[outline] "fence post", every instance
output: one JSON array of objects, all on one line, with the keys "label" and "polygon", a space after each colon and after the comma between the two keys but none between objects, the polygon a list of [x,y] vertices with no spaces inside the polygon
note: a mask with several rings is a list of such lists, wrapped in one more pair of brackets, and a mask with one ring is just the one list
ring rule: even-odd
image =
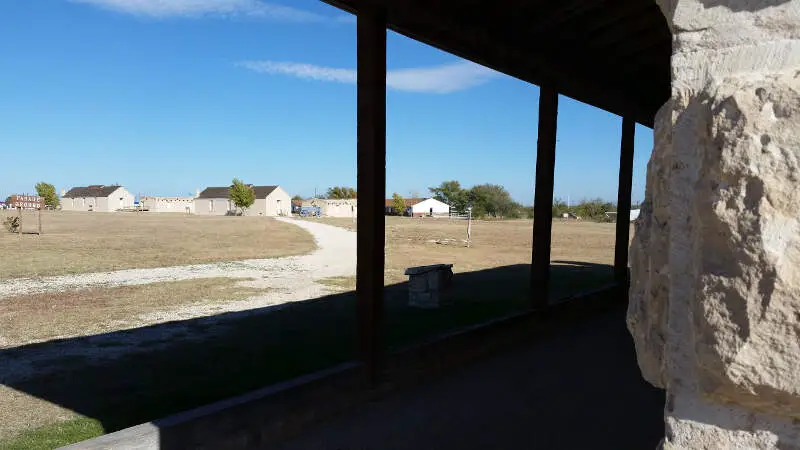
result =
[{"label": "fence post", "polygon": [[21,238],[22,232],[22,207],[18,206],[17,208],[18,212],[19,224],[18,230],[18,234]]},{"label": "fence post", "polygon": [[467,234],[467,247],[471,247],[471,218],[472,220],[471,211],[471,206],[468,210],[468,216],[467,221],[468,219]]}]

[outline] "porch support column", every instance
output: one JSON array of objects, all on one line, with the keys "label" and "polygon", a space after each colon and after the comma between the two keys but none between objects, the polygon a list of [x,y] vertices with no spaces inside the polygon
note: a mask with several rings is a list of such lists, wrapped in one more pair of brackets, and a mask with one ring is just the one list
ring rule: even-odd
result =
[{"label": "porch support column", "polygon": [[548,306],[549,290],[553,196],[557,122],[558,94],[554,87],[550,85],[540,86],[539,101],[537,155],[535,181],[534,222],[531,274],[531,285],[532,305],[534,309],[544,309]]},{"label": "porch support column", "polygon": [[620,160],[618,186],[617,215],[614,269],[614,277],[617,284],[627,290],[628,285],[628,256],[630,233],[630,215],[634,148],[635,122],[632,118],[624,117],[622,123],[622,130],[620,152]]},{"label": "porch support column", "polygon": [[377,378],[381,367],[383,352],[383,335],[382,330],[384,306],[383,297],[384,265],[384,205],[386,170],[386,140],[385,136],[386,106],[386,16],[382,9],[365,7],[357,13],[357,181],[358,203],[357,238],[357,276],[356,289],[358,316],[360,357],[366,368],[368,380],[373,383]]},{"label": "porch support column", "polygon": [[673,35],[671,65],[672,95],[655,116],[654,147],[648,166],[646,192],[631,251],[631,282],[627,321],[636,347],[639,366],[645,379],[666,390],[664,449],[800,449],[800,188],[800,0],[657,0]]}]

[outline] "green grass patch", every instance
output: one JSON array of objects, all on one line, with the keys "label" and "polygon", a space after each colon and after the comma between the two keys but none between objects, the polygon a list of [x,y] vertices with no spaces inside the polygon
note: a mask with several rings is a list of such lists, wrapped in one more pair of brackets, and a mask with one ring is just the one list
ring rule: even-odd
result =
[{"label": "green grass patch", "polygon": [[50,450],[104,434],[104,430],[100,422],[94,419],[84,417],[80,417],[60,423],[49,425],[35,429],[26,431],[12,440],[0,442],[0,447],[4,450]]}]

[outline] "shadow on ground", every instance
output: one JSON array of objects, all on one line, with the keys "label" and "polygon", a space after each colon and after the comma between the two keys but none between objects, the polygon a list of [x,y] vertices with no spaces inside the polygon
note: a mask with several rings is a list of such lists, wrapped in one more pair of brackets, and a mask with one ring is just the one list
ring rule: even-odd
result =
[{"label": "shadow on ground", "polygon": [[478,450],[578,449],[607,450],[656,448],[664,433],[663,416],[664,392],[647,384],[640,377],[631,340],[625,328],[624,307],[611,311],[554,333],[539,341],[503,351],[442,377],[413,388],[397,392],[379,402],[373,402],[304,431],[301,435],[273,447],[277,450],[319,450],[348,449],[413,450],[442,449]]},{"label": "shadow on ground", "polygon": [[[76,412],[85,417],[23,434],[20,442],[30,445],[46,439],[47,446],[62,445],[135,425],[240,394],[356,358],[356,310],[354,293],[350,292],[270,308],[169,323],[92,336],[60,340],[0,350],[0,360],[12,363],[0,369],[0,383]],[[542,402],[533,411],[526,428],[550,423],[536,417],[562,417],[580,434],[592,431],[591,418],[620,417],[619,433],[629,433],[638,417],[649,414],[631,393],[648,391],[637,371],[633,349],[622,319],[616,318],[613,324],[600,324],[589,330],[566,330],[536,355],[532,354],[519,366],[533,372],[509,382],[484,379],[481,383],[519,387],[519,393]],[[457,302],[451,307],[434,311],[408,308],[406,283],[386,287],[386,342],[390,348],[400,348],[445,332],[528,308],[530,302],[529,265],[517,265],[456,275],[451,293]],[[553,295],[610,280],[611,266],[561,262],[553,266]],[[8,368],[28,364],[34,372],[23,378]],[[475,410],[484,410],[477,401],[484,396],[475,385]],[[652,405],[660,421],[662,402]],[[457,400],[446,395],[441,400],[446,403]],[[564,391],[565,397],[560,400],[552,395]],[[153,342],[153,336],[163,335],[161,342]],[[519,403],[509,404],[519,413]]]}]

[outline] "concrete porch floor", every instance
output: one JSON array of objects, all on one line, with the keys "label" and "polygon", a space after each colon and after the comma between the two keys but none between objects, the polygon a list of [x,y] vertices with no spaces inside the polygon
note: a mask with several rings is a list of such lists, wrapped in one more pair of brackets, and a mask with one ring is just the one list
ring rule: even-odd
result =
[{"label": "concrete porch floor", "polygon": [[663,417],[664,393],[646,383],[639,374],[632,341],[625,327],[623,308],[615,310],[552,334],[526,346],[495,355],[448,375],[407,390],[396,392],[379,401],[368,404],[306,430],[300,437],[269,447],[282,450],[323,449],[327,450],[364,449],[387,450],[432,449],[614,449],[655,449],[664,432]]}]

